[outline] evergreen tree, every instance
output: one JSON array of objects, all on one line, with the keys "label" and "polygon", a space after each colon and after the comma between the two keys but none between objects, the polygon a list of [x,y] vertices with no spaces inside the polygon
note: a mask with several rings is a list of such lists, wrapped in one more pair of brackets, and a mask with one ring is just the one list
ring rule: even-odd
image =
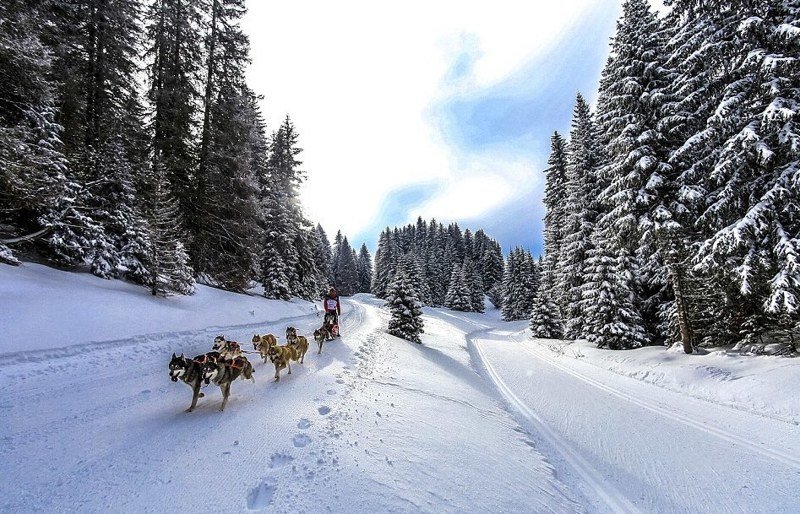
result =
[{"label": "evergreen tree", "polygon": [[381,233],[375,259],[375,273],[373,278],[372,291],[378,298],[386,298],[387,290],[389,285],[393,279],[395,271],[395,254],[396,252],[391,232],[388,227],[385,231]]},{"label": "evergreen tree", "polygon": [[635,260],[623,250],[617,256],[611,247],[604,245],[597,245],[592,248],[587,259],[588,275],[584,293],[585,331],[587,340],[599,348],[620,349],[638,348],[649,343],[642,321],[637,309],[634,288]]},{"label": "evergreen tree", "polygon": [[470,306],[468,310],[472,312],[484,312],[484,288],[482,278],[473,261],[469,255],[470,251],[467,251],[463,266],[463,272],[466,286],[470,295]]},{"label": "evergreen tree", "polygon": [[159,164],[160,160],[156,157],[152,177],[154,189],[152,195],[153,205],[148,217],[149,229],[152,238],[149,245],[148,272],[149,287],[153,295],[166,296],[174,293],[183,294],[192,294],[194,290],[194,284],[193,271],[190,265],[188,256],[177,235],[180,231],[177,203],[171,196],[165,173]]},{"label": "evergreen tree", "polygon": [[265,145],[263,129],[254,94],[246,87],[244,66],[249,62],[249,42],[237,24],[244,12],[242,0],[211,0],[209,30],[206,40],[206,67],[204,112],[197,171],[193,181],[193,210],[192,253],[197,273],[211,283],[228,289],[240,291],[246,289],[255,273],[261,226],[257,186],[260,174],[264,173],[265,164],[250,153],[254,150],[262,151]]},{"label": "evergreen tree", "polygon": [[503,295],[502,302],[502,315],[504,320],[508,321],[528,319],[532,310],[532,302],[537,293],[539,283],[538,272],[538,266],[533,260],[529,252],[518,247],[509,254],[502,286]]},{"label": "evergreen tree", "polygon": [[[599,207],[597,202],[598,194],[602,189],[597,172],[602,154],[598,146],[595,126],[588,105],[579,93],[576,101],[567,151],[567,198],[564,208],[566,214],[565,235],[559,261],[556,267],[558,294],[558,300],[565,319],[565,337],[574,338],[581,336],[584,321],[580,303],[584,281],[584,262],[591,243],[591,238]],[[529,309],[524,316],[529,314]]]},{"label": "evergreen tree", "polygon": [[543,287],[538,292],[533,302],[533,307],[530,318],[530,329],[534,338],[559,338],[563,337],[563,330],[559,310],[557,305],[550,295],[550,290]]},{"label": "evergreen tree", "polygon": [[415,265],[412,256],[408,255],[400,260],[394,279],[388,289],[387,302],[391,315],[388,327],[388,333],[415,343],[421,343],[420,334],[424,332],[424,324],[422,318],[422,305],[412,284]]},{"label": "evergreen tree", "polygon": [[358,292],[360,283],[354,250],[349,243],[347,237],[342,237],[338,231],[334,245],[335,256],[333,262],[333,282],[337,290],[340,295],[349,296]]},{"label": "evergreen tree", "polygon": [[194,133],[198,123],[200,95],[197,78],[202,67],[202,26],[204,2],[181,0],[157,0],[149,6],[146,16],[146,37],[149,42],[146,55],[148,59],[149,99],[153,110],[150,114],[153,151],[160,156],[159,166],[163,166],[170,184],[170,188],[177,199],[184,229],[191,233],[195,232],[196,224],[194,208],[196,199],[192,174],[195,170],[196,157]]},{"label": "evergreen tree", "polygon": [[[546,180],[544,202],[546,213],[544,220],[544,250],[545,254],[544,271],[553,277],[557,277],[557,267],[561,260],[561,256],[566,220],[565,204],[567,197],[567,164],[566,143],[559,133],[555,132],[551,138],[551,151],[548,161],[548,168],[544,171]],[[551,289],[548,294],[555,295],[557,290]],[[555,287],[554,282],[548,286]]]},{"label": "evergreen tree", "polygon": [[467,312],[472,310],[472,298],[471,293],[466,282],[466,278],[462,267],[456,264],[453,268],[450,279],[450,281],[444,303],[444,307],[454,310]]},{"label": "evergreen tree", "polygon": [[359,280],[359,286],[357,292],[369,293],[371,289],[372,277],[372,260],[365,243],[363,243],[359,251],[357,262],[357,268]]},{"label": "evergreen tree", "polygon": [[333,258],[331,245],[326,233],[320,224],[318,223],[316,227],[317,235],[317,246],[315,250],[316,266],[328,284],[333,283],[332,268],[332,262]]}]

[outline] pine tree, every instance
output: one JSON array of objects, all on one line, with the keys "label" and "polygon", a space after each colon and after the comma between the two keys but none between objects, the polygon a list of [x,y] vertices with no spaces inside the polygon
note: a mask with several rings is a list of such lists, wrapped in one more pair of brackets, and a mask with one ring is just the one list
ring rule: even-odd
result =
[{"label": "pine tree", "polygon": [[484,312],[484,288],[482,278],[473,261],[469,255],[471,251],[467,251],[463,266],[463,272],[466,286],[469,292],[470,298],[470,304],[469,311],[474,312]]},{"label": "pine tree", "polygon": [[412,269],[416,266],[411,256],[407,255],[400,260],[394,279],[388,289],[387,302],[391,315],[388,327],[388,333],[412,342],[421,343],[420,334],[424,332],[424,324],[422,318],[422,306],[412,285],[412,275],[416,272]]},{"label": "pine tree", "polygon": [[388,287],[393,279],[395,271],[396,253],[391,231],[387,228],[379,237],[378,247],[376,251],[375,264],[375,273],[373,278],[372,291],[378,298],[386,298]]},{"label": "pine tree", "polygon": [[325,279],[326,283],[329,284],[333,283],[332,268],[332,260],[333,258],[331,245],[326,233],[320,224],[317,224],[316,229],[318,235],[317,240],[317,246],[314,252],[316,261],[317,268]]},{"label": "pine tree", "polygon": [[595,245],[589,253],[587,261],[587,282],[584,288],[583,310],[585,314],[585,325],[584,332],[588,341],[599,348],[620,349],[636,348],[648,344],[649,340],[637,308],[634,289],[635,260],[623,250],[615,256],[613,249],[605,245]]},{"label": "pine tree", "polygon": [[[577,98],[573,116],[567,155],[567,199],[564,205],[566,220],[564,231],[565,236],[556,270],[558,294],[558,301],[565,319],[565,336],[569,338],[579,337],[584,323],[580,300],[584,283],[584,261],[590,248],[591,238],[599,207],[597,201],[598,193],[603,189],[596,171],[602,162],[602,152],[598,146],[596,129],[588,105],[579,93]],[[527,317],[529,310],[523,315]]]},{"label": "pine tree", "polygon": [[502,315],[504,320],[508,321],[528,319],[532,310],[532,303],[537,293],[539,284],[538,271],[538,266],[533,260],[529,252],[517,246],[509,255],[502,286]]},{"label": "pine tree", "polygon": [[[305,176],[300,167],[303,163],[297,159],[302,150],[298,145],[299,135],[288,115],[278,130],[272,136],[269,147],[269,156],[266,166],[265,176],[261,181],[261,189],[260,193],[264,222],[265,241],[262,247],[261,266],[262,280],[269,278],[265,275],[267,266],[280,266],[280,273],[273,272],[274,277],[285,276],[288,295],[312,299],[316,298],[323,287],[324,278],[316,265],[314,250],[318,246],[310,234],[312,227],[304,215],[299,200],[299,188]],[[266,250],[271,244],[275,249]]]},{"label": "pine tree", "polygon": [[558,339],[563,337],[563,326],[561,322],[559,310],[557,305],[552,298],[548,289],[540,288],[533,302],[533,307],[530,318],[530,329],[534,338],[553,338]]},{"label": "pine tree", "polygon": [[263,151],[263,128],[254,95],[245,84],[245,67],[249,60],[249,42],[237,23],[244,13],[242,0],[212,0],[209,31],[206,40],[206,67],[204,112],[197,171],[193,181],[194,213],[191,249],[196,270],[200,276],[211,283],[228,289],[241,291],[246,289],[255,273],[261,223],[256,186],[265,166],[251,153],[254,149]]},{"label": "pine tree", "polygon": [[168,182],[164,171],[159,164],[160,160],[157,155],[152,175],[153,185],[153,205],[148,217],[149,229],[152,238],[149,245],[148,272],[149,285],[152,295],[167,296],[174,293],[183,294],[193,294],[195,288],[192,268],[189,263],[189,258],[177,235],[180,231],[179,222],[179,214],[177,203],[170,194]]},{"label": "pine tree", "polygon": [[372,260],[365,243],[363,243],[359,251],[357,262],[357,267],[359,282],[358,292],[369,293],[371,289],[372,277]]},{"label": "pine tree", "polygon": [[555,287],[558,276],[558,271],[557,267],[561,261],[561,256],[566,220],[565,204],[567,196],[567,164],[566,143],[559,133],[555,132],[551,138],[551,151],[548,161],[548,168],[544,171],[546,180],[544,202],[546,213],[544,220],[544,246],[545,258],[543,266],[543,272],[548,273],[554,280],[548,283],[549,290],[548,294],[554,297],[557,293]]},{"label": "pine tree", "polygon": [[[627,0],[623,6],[623,15],[618,24],[611,51],[612,55],[603,72],[597,118],[608,160],[599,172],[608,186],[599,196],[603,206],[600,222],[613,227],[613,239],[598,240],[597,244],[610,245],[617,251],[629,253],[638,261],[637,268],[641,276],[635,283],[647,285],[647,290],[636,291],[636,296],[642,296],[644,305],[658,305],[668,300],[661,263],[670,253],[664,244],[663,231],[668,226],[675,228],[680,206],[675,203],[673,168],[667,163],[669,140],[661,133],[660,120],[664,114],[663,100],[672,78],[665,68],[665,34],[660,22],[645,0]],[[650,309],[651,327],[655,329],[657,312]]]},{"label": "pine tree", "polygon": [[466,282],[466,278],[462,267],[456,264],[453,268],[448,289],[444,303],[444,307],[454,310],[468,312],[472,310],[472,298],[471,293]]},{"label": "pine tree", "polygon": [[157,0],[149,6],[146,16],[146,38],[150,43],[147,49],[149,90],[152,145],[169,180],[171,189],[177,200],[184,230],[194,234],[196,228],[194,186],[191,175],[195,169],[196,157],[194,132],[198,124],[200,95],[196,78],[202,68],[201,36],[205,32],[201,29],[204,9],[204,2],[181,0]]}]

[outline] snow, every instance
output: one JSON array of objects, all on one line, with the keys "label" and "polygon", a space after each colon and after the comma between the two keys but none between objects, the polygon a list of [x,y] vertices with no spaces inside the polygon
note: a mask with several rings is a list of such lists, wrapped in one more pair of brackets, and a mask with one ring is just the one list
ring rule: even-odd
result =
[{"label": "snow", "polygon": [[197,293],[191,296],[155,297],[145,288],[118,280],[106,280],[84,273],[68,273],[36,264],[26,263],[16,267],[0,264],[0,333],[4,334],[0,342],[0,354],[68,347],[87,343],[129,339],[134,336],[238,325],[256,325],[265,319],[274,320],[316,313],[316,306],[300,299],[287,303],[256,296],[239,295],[197,284]]},{"label": "snow", "polygon": [[274,383],[274,368],[251,354],[257,382],[236,381],[225,413],[218,410],[222,398],[217,387],[207,386],[195,412],[185,413],[191,398],[189,387],[169,381],[167,365],[173,351],[193,355],[208,351],[216,334],[248,343],[253,333],[272,332],[282,342],[287,324],[307,335],[322,322],[313,304],[276,302],[199,286],[195,297],[150,298],[142,288],[25,263],[20,267],[0,266],[1,327],[7,337],[0,352],[0,471],[13,479],[0,481],[0,512],[154,512],[187,511],[248,512],[604,512],[791,511],[796,508],[795,485],[800,465],[800,442],[796,441],[800,408],[796,393],[797,359],[743,356],[720,352],[687,356],[653,347],[621,352],[598,350],[583,342],[531,339],[525,322],[503,323],[496,308],[482,314],[425,308],[422,346],[385,334],[390,315],[383,302],[367,294],[344,299],[340,339],[326,343],[320,355],[313,341],[305,360]]}]

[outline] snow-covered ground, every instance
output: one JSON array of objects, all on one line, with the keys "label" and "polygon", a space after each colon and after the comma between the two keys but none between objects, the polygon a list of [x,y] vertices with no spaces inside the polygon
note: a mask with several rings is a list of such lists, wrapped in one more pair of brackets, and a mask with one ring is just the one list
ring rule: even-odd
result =
[{"label": "snow-covered ground", "polygon": [[493,311],[481,316],[427,308],[422,346],[384,334],[388,314],[373,297],[362,295],[345,300],[341,339],[327,344],[320,356],[314,349],[276,384],[273,367],[254,358],[256,383],[236,382],[225,413],[217,411],[222,397],[212,384],[192,414],[183,412],[191,400],[188,386],[168,381],[167,364],[173,351],[194,355],[208,350],[216,333],[248,343],[254,332],[273,332],[281,339],[288,323],[307,335],[321,322],[313,305],[301,301],[287,304],[203,288],[192,298],[152,299],[140,288],[26,264],[21,269],[0,265],[0,329],[16,338],[0,347],[0,484],[0,512],[65,511],[88,512],[266,511],[271,512],[797,512],[796,484],[800,471],[798,395],[785,381],[800,370],[794,359],[719,355],[685,356],[655,348],[628,352],[602,352],[583,345],[529,339],[523,323],[502,323]]}]

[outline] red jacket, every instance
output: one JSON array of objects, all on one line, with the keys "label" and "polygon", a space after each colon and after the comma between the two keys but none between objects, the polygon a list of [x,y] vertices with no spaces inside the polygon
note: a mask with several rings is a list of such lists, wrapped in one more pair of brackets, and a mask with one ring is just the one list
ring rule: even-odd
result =
[{"label": "red jacket", "polygon": [[330,295],[326,295],[323,301],[323,305],[325,312],[336,310],[337,315],[341,314],[341,306],[340,301],[338,295],[331,297]]}]

